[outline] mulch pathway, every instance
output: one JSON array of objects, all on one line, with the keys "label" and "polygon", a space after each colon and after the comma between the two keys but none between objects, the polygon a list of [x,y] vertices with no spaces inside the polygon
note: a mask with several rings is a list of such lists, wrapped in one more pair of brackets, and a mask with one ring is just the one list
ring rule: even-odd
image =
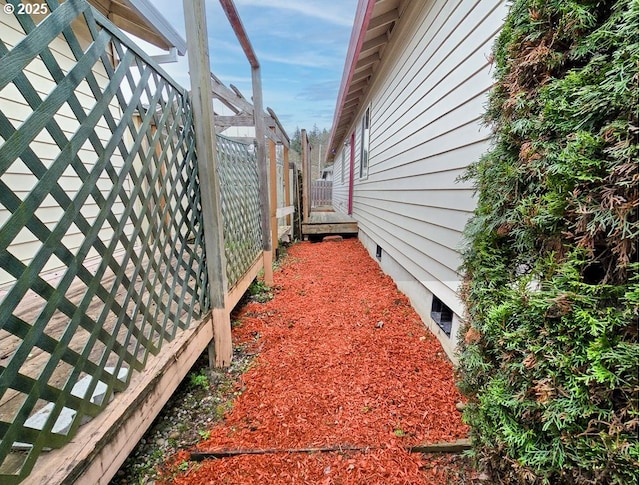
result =
[{"label": "mulch pathway", "polygon": [[[455,440],[467,436],[468,430],[455,406],[462,399],[455,386],[452,367],[439,343],[428,331],[405,297],[372,259],[356,238],[340,242],[300,243],[289,248],[287,258],[275,275],[275,297],[267,303],[249,302],[233,317],[240,322],[233,330],[234,343],[248,346],[247,352],[258,352],[257,358],[238,384],[239,396],[223,422],[212,429],[208,438],[197,445],[197,451],[317,448],[342,446],[367,448],[363,451],[341,451],[326,453],[277,453],[237,456],[189,464],[188,470],[174,466],[166,480],[176,484],[417,484],[448,484],[448,459],[407,452],[407,446]],[[183,462],[189,455],[184,451],[170,461],[175,465]]]}]

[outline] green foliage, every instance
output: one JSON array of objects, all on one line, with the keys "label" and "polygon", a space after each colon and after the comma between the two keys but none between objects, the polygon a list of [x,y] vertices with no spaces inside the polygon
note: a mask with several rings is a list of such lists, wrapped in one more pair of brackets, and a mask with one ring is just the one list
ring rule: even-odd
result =
[{"label": "green foliage", "polygon": [[626,484],[638,482],[638,216],[638,1],[558,0],[515,0],[494,48],[496,81],[485,118],[494,133],[492,150],[467,171],[466,178],[475,181],[479,205],[466,229],[467,246],[464,256],[465,283],[462,291],[468,307],[468,321],[461,333],[460,362],[460,387],[471,399],[463,415],[472,428],[476,456],[492,476],[492,483],[579,484]]},{"label": "green foliage", "polygon": [[192,387],[200,387],[204,389],[209,389],[210,385],[209,377],[207,376],[206,371],[203,370],[199,373],[193,372],[189,374],[189,382]]},{"label": "green foliage", "polygon": [[256,301],[260,303],[266,303],[274,298],[274,294],[271,287],[265,284],[263,280],[255,279],[249,287],[248,292],[252,300]]}]

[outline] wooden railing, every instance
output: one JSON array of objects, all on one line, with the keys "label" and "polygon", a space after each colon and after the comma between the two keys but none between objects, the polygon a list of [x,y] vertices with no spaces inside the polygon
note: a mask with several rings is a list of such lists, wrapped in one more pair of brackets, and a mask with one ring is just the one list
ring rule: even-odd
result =
[{"label": "wooden railing", "polygon": [[333,184],[332,181],[324,180],[315,180],[311,182],[311,207],[313,208],[323,206],[332,206],[332,188]]}]

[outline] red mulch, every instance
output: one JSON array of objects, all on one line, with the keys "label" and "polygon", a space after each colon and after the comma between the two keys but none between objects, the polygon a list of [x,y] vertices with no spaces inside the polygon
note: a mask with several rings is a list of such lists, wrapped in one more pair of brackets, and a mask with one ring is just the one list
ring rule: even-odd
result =
[{"label": "red mulch", "polygon": [[275,273],[276,295],[269,303],[248,303],[236,317],[242,322],[233,331],[235,343],[245,343],[259,350],[259,355],[238,386],[241,393],[223,423],[211,430],[210,438],[198,444],[198,451],[275,448],[282,449],[339,446],[359,446],[371,448],[364,452],[345,451],[328,453],[251,455],[204,461],[172,479],[175,484],[227,483],[232,484],[299,483],[322,484],[445,484],[446,470],[426,463],[421,455],[408,453],[403,447],[420,444],[455,440],[466,436],[468,431],[454,405],[462,399],[454,384],[452,366],[438,342],[428,331],[409,303],[355,238],[339,243],[302,243],[292,246],[282,268]]}]

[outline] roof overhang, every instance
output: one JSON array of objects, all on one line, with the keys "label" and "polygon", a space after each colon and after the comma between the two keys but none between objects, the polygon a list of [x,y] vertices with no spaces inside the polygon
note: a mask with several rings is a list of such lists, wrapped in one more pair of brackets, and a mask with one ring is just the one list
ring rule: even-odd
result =
[{"label": "roof overhang", "polygon": [[89,0],[90,4],[119,28],[151,44],[168,51],[174,49],[181,55],[185,55],[187,48],[186,42],[182,37],[169,23],[166,19],[152,4],[149,0]]},{"label": "roof overhang", "polygon": [[395,25],[403,11],[406,0],[359,0],[356,12],[341,83],[337,100],[329,143],[329,149],[326,153],[326,159],[329,163],[339,151],[339,144],[348,135],[348,131],[361,108],[390,39]]}]

